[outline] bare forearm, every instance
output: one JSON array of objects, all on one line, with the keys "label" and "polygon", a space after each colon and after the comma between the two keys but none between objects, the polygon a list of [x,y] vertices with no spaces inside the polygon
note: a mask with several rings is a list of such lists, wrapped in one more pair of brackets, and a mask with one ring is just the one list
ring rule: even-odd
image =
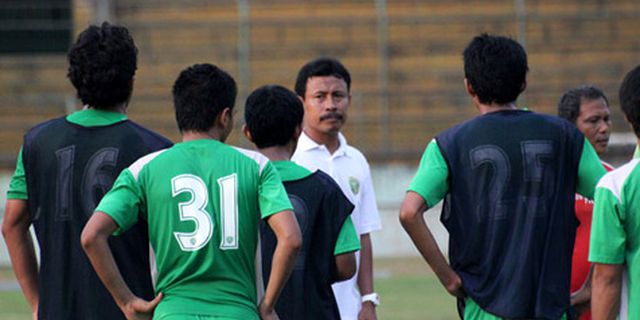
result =
[{"label": "bare forearm", "polygon": [[449,292],[453,293],[460,284],[460,280],[456,273],[449,265],[428,228],[421,214],[415,213],[409,215],[405,214],[401,216],[401,222],[403,227],[410,237],[418,250],[437,276],[441,282]]},{"label": "bare forearm", "polygon": [[360,257],[360,268],[358,272],[358,278],[357,280],[361,295],[363,295],[374,292],[373,275],[373,269],[372,246],[370,237],[369,233],[360,235],[361,246]]},{"label": "bare forearm", "polygon": [[2,226],[2,233],[6,242],[14,272],[25,297],[34,312],[38,310],[37,309],[39,299],[38,288],[38,268],[33,241],[29,230],[31,223],[26,200],[11,199],[7,201],[4,219]]},{"label": "bare forearm", "polygon": [[15,275],[25,297],[32,309],[36,309],[39,301],[38,286],[38,269],[33,240],[27,228],[26,231],[10,232],[5,235],[5,239]]},{"label": "bare forearm", "polygon": [[271,272],[265,292],[264,303],[268,308],[273,308],[282,290],[292,271],[299,248],[300,247],[293,242],[289,241],[281,241],[279,240],[274,253]]},{"label": "bare forearm", "polygon": [[623,265],[606,265],[596,264],[594,269],[592,283],[592,296],[591,300],[592,310],[592,319],[616,319],[620,306],[620,297]]}]

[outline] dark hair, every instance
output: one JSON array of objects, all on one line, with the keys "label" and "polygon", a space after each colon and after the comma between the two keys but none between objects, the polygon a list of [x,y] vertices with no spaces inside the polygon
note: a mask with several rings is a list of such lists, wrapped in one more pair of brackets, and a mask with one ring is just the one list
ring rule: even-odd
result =
[{"label": "dark hair", "polygon": [[350,91],[351,78],[349,73],[342,63],[335,59],[326,57],[322,57],[311,61],[306,64],[299,70],[295,85],[295,93],[304,99],[306,91],[307,83],[308,79],[314,77],[318,76],[322,77],[327,76],[333,76],[346,82],[348,91]]},{"label": "dark hair", "polygon": [[631,124],[636,136],[640,137],[640,65],[628,72],[621,85],[619,92],[619,97],[621,108],[627,119]]},{"label": "dark hair", "polygon": [[132,80],[137,68],[137,49],[131,36],[125,27],[114,25],[105,22],[100,26],[90,26],[80,34],[68,53],[69,66],[67,75],[73,85],[76,89],[78,98],[85,104],[93,107],[102,109],[114,106],[127,101],[130,97],[132,92]]},{"label": "dark hair", "polygon": [[609,103],[608,100],[602,90],[594,86],[588,85],[584,85],[579,87],[568,90],[562,96],[557,107],[557,112],[559,117],[566,119],[575,124],[576,120],[580,113],[580,106],[583,99],[591,101],[603,98],[608,107]]},{"label": "dark hair", "polygon": [[524,88],[528,69],[527,56],[523,47],[515,41],[507,37],[482,34],[473,38],[464,51],[464,70],[467,81],[477,95],[480,102],[486,104],[494,103],[503,104],[515,101]]},{"label": "dark hair", "polygon": [[227,73],[223,70],[211,64],[195,64],[182,71],[175,82],[172,90],[177,123],[180,131],[187,131],[206,132],[212,128],[218,115],[226,108],[233,109],[237,93],[237,88],[235,80]]},{"label": "dark hair", "polygon": [[296,94],[282,86],[278,85],[267,85],[254,90],[247,99],[245,107],[245,120],[247,128],[251,134],[253,141],[259,149],[274,146],[282,146],[287,144],[293,137],[296,127],[302,124],[304,113],[304,108],[302,103]]}]

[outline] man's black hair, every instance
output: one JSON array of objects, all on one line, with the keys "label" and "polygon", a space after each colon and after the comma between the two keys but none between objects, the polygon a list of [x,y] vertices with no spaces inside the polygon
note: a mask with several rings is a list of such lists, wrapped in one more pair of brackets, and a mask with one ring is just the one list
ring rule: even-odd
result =
[{"label": "man's black hair", "polygon": [[640,138],[640,65],[628,72],[621,85],[619,92],[619,96],[621,108],[627,119],[631,124],[636,136]]},{"label": "man's black hair", "polygon": [[195,64],[182,71],[175,82],[172,90],[177,124],[181,132],[188,131],[205,132],[209,130],[214,126],[216,118],[226,108],[233,109],[237,93],[237,88],[235,80],[227,73],[223,70],[211,64]]},{"label": "man's black hair", "polygon": [[306,64],[299,70],[295,85],[295,93],[304,99],[306,90],[308,78],[317,77],[333,76],[346,82],[347,86],[347,91],[350,92],[351,77],[349,73],[342,63],[333,58],[323,57],[311,61]]},{"label": "man's black hair", "polygon": [[297,127],[301,125],[304,114],[304,108],[301,100],[291,91],[280,85],[267,85],[254,90],[247,99],[245,107],[245,120],[247,128],[251,134],[253,141],[258,148],[265,148],[273,146],[283,146],[290,142]]},{"label": "man's black hair", "polygon": [[86,105],[101,109],[112,107],[125,102],[130,98],[133,88],[133,79],[137,66],[137,48],[126,27],[114,25],[105,22],[100,26],[90,26],[80,34],[68,53],[69,66],[67,75],[73,85],[76,89],[78,98]]},{"label": "man's black hair", "polygon": [[477,95],[480,102],[484,104],[505,104],[515,101],[526,85],[526,75],[528,71],[527,55],[523,47],[515,41],[507,37],[482,34],[474,38],[463,52],[465,77]]},{"label": "man's black hair", "polygon": [[603,98],[608,107],[609,103],[607,98],[602,90],[594,86],[589,85],[586,85],[571,89],[564,93],[559,102],[557,108],[558,116],[567,120],[575,124],[576,121],[580,113],[580,106],[583,99],[589,101],[595,100]]}]

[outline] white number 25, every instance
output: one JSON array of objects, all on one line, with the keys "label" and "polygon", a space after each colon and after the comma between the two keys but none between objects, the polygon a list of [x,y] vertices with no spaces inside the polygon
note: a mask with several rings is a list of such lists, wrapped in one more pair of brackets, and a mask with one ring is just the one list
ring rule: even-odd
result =
[{"label": "white number 25", "polygon": [[[193,232],[174,232],[174,235],[180,247],[184,251],[195,251],[204,247],[211,239],[213,232],[213,222],[210,214],[206,210],[209,201],[207,187],[203,180],[197,176],[189,174],[184,174],[172,178],[172,196],[175,197],[182,193],[187,192],[191,194],[191,199],[186,202],[182,202],[178,204],[181,221],[192,221],[196,224]],[[235,173],[221,178],[217,181],[220,188],[221,232],[221,238],[220,249],[238,249],[237,206],[237,177]]]}]

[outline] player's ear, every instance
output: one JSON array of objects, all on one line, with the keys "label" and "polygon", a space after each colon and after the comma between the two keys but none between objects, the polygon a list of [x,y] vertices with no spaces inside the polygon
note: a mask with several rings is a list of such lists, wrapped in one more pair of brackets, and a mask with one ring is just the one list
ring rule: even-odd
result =
[{"label": "player's ear", "polygon": [[292,138],[293,140],[297,141],[302,132],[302,124],[298,124],[294,130],[294,132]]},{"label": "player's ear", "polygon": [[520,93],[524,92],[527,86],[527,83],[526,79],[525,79],[522,84],[520,89]]},{"label": "player's ear", "polygon": [[250,132],[245,123],[242,127],[242,131],[247,140],[253,143],[253,140]]},{"label": "player's ear", "polygon": [[466,77],[464,80],[464,84],[466,91],[469,95],[473,97],[477,95],[476,94],[475,91],[471,85],[468,81]]}]

